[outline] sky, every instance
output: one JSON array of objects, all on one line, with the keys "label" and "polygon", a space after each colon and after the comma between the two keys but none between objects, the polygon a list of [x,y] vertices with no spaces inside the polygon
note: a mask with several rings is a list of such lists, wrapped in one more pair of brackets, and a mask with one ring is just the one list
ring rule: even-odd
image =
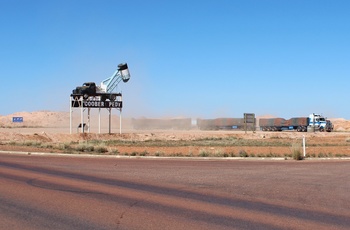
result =
[{"label": "sky", "polygon": [[117,91],[123,93],[123,117],[187,117],[198,118],[243,117],[243,113],[254,113],[258,116],[269,115],[287,118],[319,113],[330,118],[341,118],[350,119],[349,92],[350,74],[350,1],[332,0],[151,0],[0,0],[0,69],[2,98],[0,116],[25,111],[29,112],[45,110],[54,111],[69,111],[69,98],[74,88],[90,81],[99,84],[114,73],[119,63],[127,63],[131,74],[129,82],[119,84]]}]

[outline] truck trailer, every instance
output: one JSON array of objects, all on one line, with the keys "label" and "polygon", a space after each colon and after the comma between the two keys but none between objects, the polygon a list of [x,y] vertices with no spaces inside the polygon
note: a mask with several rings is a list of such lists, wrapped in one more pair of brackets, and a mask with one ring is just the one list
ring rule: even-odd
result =
[{"label": "truck trailer", "polygon": [[262,131],[276,131],[291,130],[295,130],[299,132],[303,132],[312,131],[318,130],[322,132],[325,131],[330,132],[333,130],[333,126],[331,122],[321,115],[313,113],[308,116],[310,117],[297,117],[291,118],[287,120],[283,118],[263,118],[259,119],[259,126]]}]

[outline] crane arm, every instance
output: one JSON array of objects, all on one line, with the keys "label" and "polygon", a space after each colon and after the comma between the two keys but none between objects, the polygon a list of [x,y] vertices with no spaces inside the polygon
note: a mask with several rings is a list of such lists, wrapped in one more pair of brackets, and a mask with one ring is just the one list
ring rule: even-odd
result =
[{"label": "crane arm", "polygon": [[105,92],[106,93],[112,93],[113,91],[122,80],[125,84],[130,78],[130,75],[127,64],[126,63],[122,63],[118,65],[118,68],[112,76],[108,78],[101,82],[101,91]]}]

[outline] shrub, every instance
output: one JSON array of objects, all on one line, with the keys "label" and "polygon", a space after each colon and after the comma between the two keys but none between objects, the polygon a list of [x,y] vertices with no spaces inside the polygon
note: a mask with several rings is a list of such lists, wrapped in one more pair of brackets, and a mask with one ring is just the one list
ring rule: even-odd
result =
[{"label": "shrub", "polygon": [[95,150],[94,146],[85,144],[80,144],[82,145],[78,145],[76,148],[76,151],[85,152],[93,152]]},{"label": "shrub", "polygon": [[165,155],[161,152],[157,151],[156,153],[155,151],[155,156],[160,156]]},{"label": "shrub", "polygon": [[215,156],[218,157],[223,157],[224,155],[223,151],[221,150],[216,150],[215,152]]},{"label": "shrub", "polygon": [[61,144],[60,143],[58,148],[61,150],[71,150],[72,149],[70,145],[71,144],[65,143]]},{"label": "shrub", "polygon": [[209,157],[210,156],[210,152],[209,152],[205,150],[200,150],[199,155],[201,157]]},{"label": "shrub", "polygon": [[148,152],[146,150],[142,152],[141,151],[140,156],[147,156],[148,154]]},{"label": "shrub", "polygon": [[33,141],[27,141],[23,144],[26,146],[32,146],[36,147],[41,146],[42,143],[41,142]]},{"label": "shrub", "polygon": [[49,143],[44,143],[40,146],[43,148],[51,148],[52,150],[53,146],[53,145]]},{"label": "shrub", "polygon": [[108,152],[108,149],[105,147],[99,146],[101,147],[96,147],[95,151],[99,153],[104,153]]},{"label": "shrub", "polygon": [[236,157],[236,154],[233,152],[231,152],[229,153],[230,157]]},{"label": "shrub", "polygon": [[120,153],[119,150],[116,149],[112,151],[113,154],[118,155]]},{"label": "shrub", "polygon": [[304,158],[302,151],[302,149],[300,143],[293,143],[291,149],[292,154],[292,158],[296,160],[303,160]]},{"label": "shrub", "polygon": [[14,141],[10,141],[9,144],[10,145],[16,145],[18,144]]},{"label": "shrub", "polygon": [[295,149],[292,154],[293,159],[298,160],[303,160],[304,158],[302,152],[299,150]]},{"label": "shrub", "polygon": [[248,155],[246,151],[244,150],[240,150],[239,152],[239,156],[242,157],[248,157]]},{"label": "shrub", "polygon": [[183,157],[183,154],[181,153],[173,153],[171,154],[170,155],[170,156],[175,157]]}]

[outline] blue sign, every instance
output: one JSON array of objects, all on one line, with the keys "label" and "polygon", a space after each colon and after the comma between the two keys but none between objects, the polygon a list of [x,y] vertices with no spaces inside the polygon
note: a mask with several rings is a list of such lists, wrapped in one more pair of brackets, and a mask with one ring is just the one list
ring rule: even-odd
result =
[{"label": "blue sign", "polygon": [[12,120],[12,122],[23,122],[23,117],[13,117]]}]

